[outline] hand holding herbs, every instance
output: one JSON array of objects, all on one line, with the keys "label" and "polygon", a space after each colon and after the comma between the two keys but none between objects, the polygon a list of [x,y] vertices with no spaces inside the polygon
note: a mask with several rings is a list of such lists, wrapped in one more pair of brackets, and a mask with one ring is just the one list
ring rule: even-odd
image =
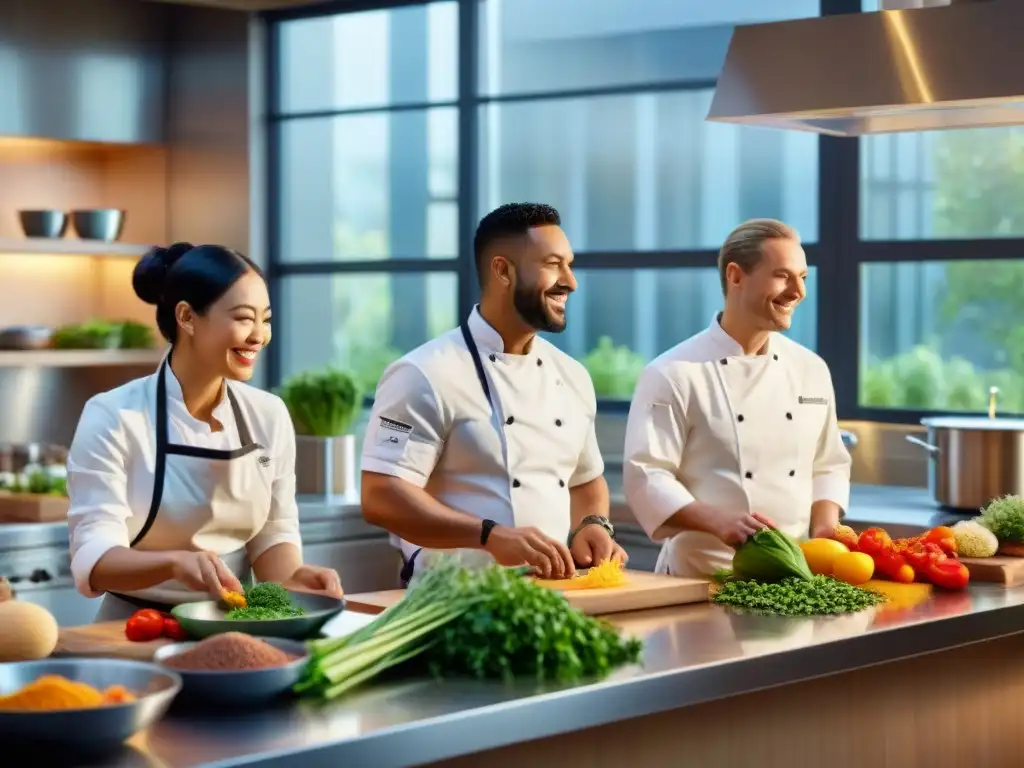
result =
[{"label": "hand holding herbs", "polygon": [[829,615],[856,612],[883,602],[885,598],[877,593],[841,582],[829,576],[813,575],[799,545],[785,533],[774,529],[764,529],[757,532],[735,551],[732,573],[718,574],[716,579],[725,583],[712,598],[712,602],[751,612],[787,616]]},{"label": "hand holding herbs", "polygon": [[508,569],[495,565],[472,571],[449,559],[437,562],[399,603],[378,616],[372,623],[348,636],[311,642],[312,658],[305,677],[296,690],[330,700],[391,668],[415,659],[436,675],[510,679],[526,678],[570,683],[593,677],[602,677],[620,665],[638,662],[643,645],[636,639],[623,639],[612,627],[571,607],[563,595],[524,579],[522,569]]}]

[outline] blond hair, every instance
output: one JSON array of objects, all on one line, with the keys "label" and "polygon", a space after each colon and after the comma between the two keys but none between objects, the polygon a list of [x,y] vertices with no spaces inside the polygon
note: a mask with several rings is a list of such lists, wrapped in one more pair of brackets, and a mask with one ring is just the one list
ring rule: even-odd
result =
[{"label": "blond hair", "polygon": [[739,225],[728,235],[719,252],[718,265],[723,294],[727,292],[727,269],[729,264],[736,263],[747,274],[757,266],[763,254],[763,246],[768,240],[786,239],[800,242],[800,237],[796,230],[781,221],[763,218],[749,220]]}]

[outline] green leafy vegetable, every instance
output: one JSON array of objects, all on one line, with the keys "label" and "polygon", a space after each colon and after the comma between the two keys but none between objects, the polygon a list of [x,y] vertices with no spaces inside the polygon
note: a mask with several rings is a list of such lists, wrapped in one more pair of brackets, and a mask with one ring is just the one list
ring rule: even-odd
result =
[{"label": "green leafy vegetable", "polygon": [[764,583],[752,580],[727,582],[712,598],[713,602],[754,613],[787,616],[805,616],[853,613],[884,602],[886,598],[879,593],[846,584],[830,577],[818,575],[809,579],[789,578],[773,583]]},{"label": "green leafy vegetable", "polygon": [[979,523],[990,530],[1000,542],[1019,543],[1024,543],[1024,497],[1008,495],[1001,498],[993,500],[982,512],[981,516],[977,519]]},{"label": "green leafy vegetable", "polygon": [[469,676],[507,679],[524,677],[565,682],[603,676],[616,666],[638,660],[642,645],[635,639],[623,640],[613,628],[572,608],[561,594],[523,578],[521,569],[508,569],[493,565],[473,571],[450,559],[439,559],[402,600],[365,627],[345,637],[313,642],[311,664],[297,690],[331,700],[381,673],[415,658],[437,676]]},{"label": "green leafy vegetable", "polygon": [[304,614],[304,609],[294,604],[289,593],[279,583],[265,582],[245,589],[246,606],[241,608],[234,608],[225,614],[225,618],[231,620],[268,620],[297,617]]},{"label": "green leafy vegetable", "polygon": [[776,582],[792,577],[811,581],[813,575],[798,544],[784,532],[768,528],[758,531],[736,550],[732,563],[734,576],[742,581],[752,579],[764,582]]},{"label": "green leafy vegetable", "polygon": [[307,371],[288,379],[277,392],[287,406],[298,434],[319,437],[334,437],[346,434],[357,416],[362,404],[362,397],[354,378],[344,371],[329,367],[321,371]]}]

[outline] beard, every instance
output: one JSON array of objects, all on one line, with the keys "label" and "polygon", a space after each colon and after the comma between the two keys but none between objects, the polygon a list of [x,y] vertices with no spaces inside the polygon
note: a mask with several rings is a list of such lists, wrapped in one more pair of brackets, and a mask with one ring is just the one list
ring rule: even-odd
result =
[{"label": "beard", "polygon": [[565,330],[566,324],[565,316],[556,316],[550,313],[545,304],[545,297],[549,295],[557,295],[569,292],[565,289],[557,288],[544,292],[538,292],[534,289],[527,286],[517,285],[513,293],[513,305],[522,320],[533,329],[544,332],[559,333]]}]

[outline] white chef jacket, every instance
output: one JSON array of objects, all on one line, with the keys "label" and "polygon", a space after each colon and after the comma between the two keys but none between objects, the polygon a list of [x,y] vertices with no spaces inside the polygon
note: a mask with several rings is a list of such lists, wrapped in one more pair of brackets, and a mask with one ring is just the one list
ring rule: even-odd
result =
[{"label": "white chef jacket", "polygon": [[[596,397],[591,379],[583,365],[538,336],[524,355],[506,354],[501,336],[474,310],[467,325],[478,348],[496,410],[492,412],[460,330],[455,329],[417,348],[389,367],[380,380],[364,441],[361,470],[398,477],[426,490],[435,498],[451,508],[507,526],[535,527],[553,539],[565,542],[571,529],[569,489],[602,476],[604,468],[595,433]],[[407,559],[421,547],[392,538]]]},{"label": "white chef jacket", "polygon": [[[102,594],[92,589],[88,580],[96,563],[113,547],[127,547],[148,518],[153,493],[156,447],[154,424],[156,381],[155,373],[93,397],[85,405],[68,455],[69,529],[72,574],[79,592],[92,598]],[[264,551],[282,542],[301,547],[295,488],[295,433],[287,408],[277,395],[237,382],[229,382],[256,443],[265,447],[271,501],[269,507],[252,509],[254,538],[238,538],[236,550],[245,548],[249,562],[254,562]],[[239,449],[236,419],[225,395],[212,413],[224,428],[218,432],[188,413],[178,381],[168,365],[166,380],[169,443],[220,450]],[[194,550],[213,548],[203,541],[194,541]],[[146,549],[151,550],[154,543],[147,534]],[[160,599],[154,590],[145,591],[153,599]],[[164,507],[170,501],[165,484]],[[217,550],[224,549],[224,542],[218,542]],[[167,510],[160,510],[161,523]]]},{"label": "white chef jacket", "polygon": [[[794,538],[808,536],[812,502],[829,499],[845,510],[848,505],[851,461],[838,429],[832,380],[825,362],[816,354],[783,335],[772,333],[763,354],[748,355],[720,326],[717,316],[707,329],[672,348],[647,365],[638,382],[630,408],[624,450],[623,480],[626,499],[636,517],[650,537],[677,511],[696,500],[724,509],[763,513]],[[711,534],[686,530],[665,541],[657,569],[679,576],[706,576],[721,568],[730,568],[733,550]]]}]

